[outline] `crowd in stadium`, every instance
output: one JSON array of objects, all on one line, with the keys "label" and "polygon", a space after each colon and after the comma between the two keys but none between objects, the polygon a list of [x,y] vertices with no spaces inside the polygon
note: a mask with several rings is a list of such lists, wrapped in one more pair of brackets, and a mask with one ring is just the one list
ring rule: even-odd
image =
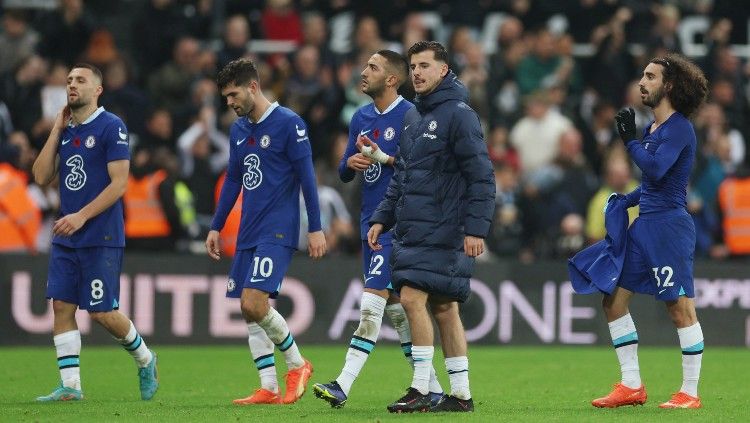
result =
[{"label": "crowd in stadium", "polygon": [[[734,200],[749,195],[744,184],[719,189],[728,177],[745,177],[746,141],[750,135],[750,66],[734,46],[746,43],[750,3],[720,0],[562,0],[394,1],[387,4],[349,0],[152,0],[85,3],[81,0],[37,1],[52,8],[18,8],[23,2],[6,1],[0,19],[0,234],[13,229],[27,235],[15,246],[8,238],[0,244],[0,251],[47,251],[58,204],[57,186],[39,187],[26,177],[66,98],[66,78],[71,65],[83,61],[100,67],[105,77],[100,104],[123,119],[130,133],[132,185],[156,183],[164,220],[152,235],[129,238],[128,248],[203,252],[203,242],[214,210],[217,185],[228,159],[227,129],[237,116],[225,106],[214,82],[218,70],[239,56],[255,59],[265,94],[298,113],[308,124],[318,179],[322,222],[332,253],[357,254],[360,247],[358,224],[360,193],[357,183],[342,184],[336,170],[348,140],[348,125],[354,110],[372,100],[359,90],[360,73],[371,54],[385,47],[403,53],[418,40],[444,41],[450,55],[450,67],[470,90],[470,102],[481,118],[497,185],[495,219],[486,243],[486,258],[506,257],[524,260],[564,258],[605,236],[602,209],[612,191],[630,192],[640,179],[614,128],[614,116],[622,106],[634,106],[639,132],[651,120],[650,109],[641,104],[638,83],[641,71],[650,58],[669,52],[687,53],[679,29],[688,18],[703,17],[708,25],[693,42],[704,49],[694,58],[711,82],[708,102],[693,116],[699,146],[690,186],[688,207],[697,225],[697,255],[720,258],[750,250],[750,236],[735,237],[727,247],[725,231],[744,224],[730,212],[748,208]],[[27,224],[11,217],[39,210],[42,224]],[[24,181],[25,189],[9,189],[11,179]],[[9,204],[23,204],[26,209],[8,212]],[[403,97],[413,99],[413,90],[405,88]]]}]

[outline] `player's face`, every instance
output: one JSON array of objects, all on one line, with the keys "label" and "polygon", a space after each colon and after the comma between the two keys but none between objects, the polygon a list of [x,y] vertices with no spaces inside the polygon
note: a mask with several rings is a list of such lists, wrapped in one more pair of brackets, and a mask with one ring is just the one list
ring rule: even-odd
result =
[{"label": "player's face", "polygon": [[448,65],[435,59],[433,50],[427,50],[412,55],[410,59],[410,66],[412,70],[412,81],[414,85],[415,93],[422,95],[430,94],[439,84],[448,71]]},{"label": "player's face", "polygon": [[363,92],[373,98],[381,94],[384,90],[386,86],[386,81],[389,76],[386,67],[387,63],[385,58],[375,53],[368,61],[367,65],[361,73],[361,82],[360,86],[362,91]]},{"label": "player's face", "polygon": [[102,90],[101,82],[91,70],[87,68],[73,68],[68,75],[66,88],[67,92],[67,99],[69,107],[74,110],[79,109],[88,105],[93,101],[101,94]]},{"label": "player's face", "polygon": [[239,85],[230,84],[223,88],[221,93],[226,99],[227,106],[233,109],[238,116],[245,116],[251,113],[255,107],[255,99],[257,92],[257,81],[252,81],[247,84]]},{"label": "player's face", "polygon": [[659,105],[665,94],[663,79],[663,66],[655,63],[649,63],[643,72],[643,76],[639,82],[639,86],[641,94],[641,99],[644,105],[654,108]]}]

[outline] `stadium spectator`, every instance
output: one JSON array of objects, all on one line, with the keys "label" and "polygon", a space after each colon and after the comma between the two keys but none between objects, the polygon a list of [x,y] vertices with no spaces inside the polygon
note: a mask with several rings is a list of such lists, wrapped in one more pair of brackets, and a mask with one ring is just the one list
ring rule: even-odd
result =
[{"label": "stadium spectator", "polygon": [[53,62],[60,62],[69,67],[81,59],[84,52],[94,31],[94,23],[92,18],[87,12],[83,0],[58,0],[59,7],[41,16],[37,26],[40,30],[41,37],[38,50],[39,54]]},{"label": "stadium spectator", "polygon": [[107,66],[104,70],[104,91],[101,97],[102,106],[121,117],[132,133],[140,136],[145,135],[146,114],[150,106],[147,94],[133,82],[129,63],[123,58],[118,58]]},{"label": "stadium spectator", "polygon": [[29,25],[26,11],[18,9],[9,9],[4,12],[2,16],[2,33],[0,33],[0,74],[17,69],[21,62],[34,54],[37,44],[40,39],[39,34]]},{"label": "stadium spectator", "polygon": [[221,50],[217,52],[217,67],[221,69],[231,61],[245,56],[248,52],[248,44],[251,38],[250,27],[247,18],[243,15],[235,15],[228,18],[225,23]]},{"label": "stadium spectator", "polygon": [[173,113],[182,105],[190,101],[190,86],[199,78],[201,71],[201,48],[199,43],[195,38],[183,37],[176,42],[171,61],[164,64],[153,74],[149,77],[148,87],[153,103],[159,107],[164,107]]},{"label": "stadium spectator", "polygon": [[[28,180],[28,172],[18,166],[23,161],[27,161],[30,147],[28,141],[22,133],[11,134],[11,144],[16,148],[5,150],[0,157],[0,234],[0,253],[36,253],[37,239],[41,224],[41,214],[39,208],[27,190]],[[13,140],[18,138],[23,138],[24,145]],[[19,143],[24,146],[18,148]]]},{"label": "stadium spectator", "polygon": [[22,60],[12,72],[5,73],[0,88],[0,98],[5,99],[11,118],[13,128],[31,135],[32,143],[37,148],[43,144],[43,134],[33,132],[42,117],[41,91],[46,75],[46,63],[42,58],[36,55],[31,55]]},{"label": "stadium spectator", "polygon": [[297,45],[301,45],[303,41],[302,28],[300,16],[292,0],[266,0],[266,6],[261,15],[261,22],[263,34],[266,39],[275,40],[285,40],[292,41]]},{"label": "stadium spectator", "polygon": [[138,52],[134,57],[136,61],[139,83],[146,85],[150,76],[171,58],[177,40],[186,34],[186,21],[179,11],[179,4],[174,0],[148,0],[135,15],[132,21],[133,50]]},{"label": "stadium spectator", "polygon": [[[606,234],[606,230],[604,224],[604,213],[602,212],[611,194],[614,193],[625,194],[633,191],[638,185],[637,181],[632,178],[630,166],[623,154],[618,152],[613,152],[608,155],[604,165],[604,183],[589,201],[586,217],[585,235],[588,243],[591,244],[604,238]],[[639,206],[628,209],[629,223],[632,223],[639,213]]]},{"label": "stadium spectator", "polygon": [[577,91],[581,86],[580,73],[573,58],[569,56],[560,54],[556,51],[558,40],[552,32],[545,27],[541,27],[534,31],[532,49],[519,63],[516,72],[516,79],[521,95],[525,96],[541,89],[546,89],[556,86],[569,86]]},{"label": "stadium spectator", "polygon": [[149,148],[153,150],[159,147],[166,147],[175,152],[177,151],[176,144],[173,135],[173,120],[172,116],[168,110],[164,108],[154,108],[149,113],[146,121],[145,132],[138,137],[137,146],[141,146]]},{"label": "stadium spectator", "polygon": [[514,258],[522,248],[524,235],[520,208],[518,203],[521,192],[517,168],[502,162],[496,162],[494,166],[495,183],[497,187],[495,197],[495,209],[492,224],[486,240],[488,249],[496,256],[502,258]]}]

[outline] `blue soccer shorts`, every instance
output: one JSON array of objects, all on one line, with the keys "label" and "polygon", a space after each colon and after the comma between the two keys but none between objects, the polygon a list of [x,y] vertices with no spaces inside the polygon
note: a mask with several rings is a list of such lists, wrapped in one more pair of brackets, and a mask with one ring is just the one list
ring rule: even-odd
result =
[{"label": "blue soccer shorts", "polygon": [[392,245],[391,243],[382,244],[382,249],[376,252],[370,248],[366,240],[362,240],[362,249],[363,271],[365,279],[365,288],[377,290],[382,290],[386,289],[393,290],[393,287],[391,283],[390,260]]},{"label": "blue soccer shorts", "polygon": [[269,293],[270,298],[277,298],[283,279],[290,264],[295,248],[270,243],[262,244],[250,249],[237,250],[234,257],[229,277],[226,297],[239,298],[244,288],[254,289]]},{"label": "blue soccer shorts", "polygon": [[659,301],[675,301],[679,296],[694,297],[693,265],[696,236],[694,223],[690,215],[683,209],[677,209],[673,211],[656,213],[652,216],[648,214],[638,217],[628,230],[628,242],[622,274],[618,285],[633,292],[652,295]]},{"label": "blue soccer shorts", "polygon": [[94,247],[72,248],[52,243],[51,247],[46,297],[78,305],[79,308],[93,312],[106,312],[119,308],[120,278],[124,248],[118,247]]}]

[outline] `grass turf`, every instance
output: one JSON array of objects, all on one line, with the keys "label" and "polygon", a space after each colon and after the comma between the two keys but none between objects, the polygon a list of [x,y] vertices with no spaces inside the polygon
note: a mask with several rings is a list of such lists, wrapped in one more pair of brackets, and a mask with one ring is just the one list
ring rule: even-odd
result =
[{"label": "grass turf", "polygon": [[[233,406],[231,399],[246,396],[258,387],[258,377],[246,347],[157,346],[161,386],[155,398],[148,402],[140,400],[136,371],[131,359],[122,349],[114,347],[84,347],[81,355],[84,401],[40,404],[33,401],[36,396],[49,393],[59,381],[53,348],[0,347],[4,365],[0,377],[7,384],[0,398],[0,421],[98,421],[228,421],[251,420],[257,422],[418,421],[600,421],[604,420],[677,422],[696,421],[750,421],[748,349],[709,347],[704,357],[700,390],[704,408],[699,410],[662,410],[657,407],[681,386],[680,349],[639,347],[641,371],[650,398],[645,406],[597,409],[590,405],[590,399],[606,394],[620,374],[612,348],[598,347],[470,347],[470,377],[476,412],[471,414],[446,414],[390,415],[385,406],[399,397],[410,383],[411,371],[397,346],[384,344],[377,347],[354,386],[347,405],[339,411],[313,396],[311,386],[299,402],[290,406]],[[302,346],[302,353],[311,360],[315,368],[311,382],[327,382],[338,376],[347,346]],[[444,388],[449,388],[441,353],[436,351],[435,365]],[[277,353],[276,360],[282,386],[285,367],[282,356]]]}]

